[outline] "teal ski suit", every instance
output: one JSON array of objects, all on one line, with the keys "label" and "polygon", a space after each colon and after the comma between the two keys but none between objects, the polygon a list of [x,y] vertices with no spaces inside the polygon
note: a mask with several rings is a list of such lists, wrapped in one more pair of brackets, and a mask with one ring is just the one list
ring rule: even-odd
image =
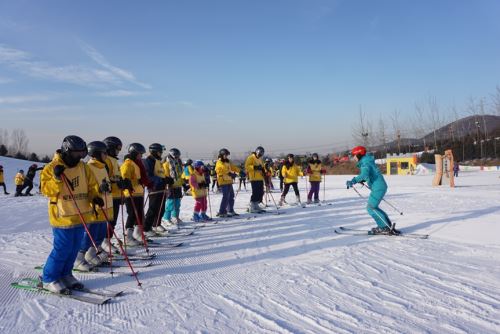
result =
[{"label": "teal ski suit", "polygon": [[383,198],[387,190],[387,185],[381,173],[375,163],[375,158],[371,154],[367,154],[361,158],[357,165],[360,170],[359,175],[353,178],[350,182],[353,184],[362,182],[366,182],[371,189],[370,195],[368,199],[367,210],[370,215],[375,221],[379,228],[390,228],[392,224],[386,212],[379,208],[379,205]]}]

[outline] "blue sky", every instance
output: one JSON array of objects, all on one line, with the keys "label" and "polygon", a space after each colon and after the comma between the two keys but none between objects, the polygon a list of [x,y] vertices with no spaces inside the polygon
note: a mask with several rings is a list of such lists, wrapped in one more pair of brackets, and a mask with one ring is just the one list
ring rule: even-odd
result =
[{"label": "blue sky", "polygon": [[30,140],[30,150],[45,154],[53,152],[66,134],[78,134],[88,141],[99,140],[109,135],[116,135],[128,143],[135,141],[148,145],[154,141],[180,149],[191,157],[207,157],[223,146],[236,153],[251,150],[260,145],[274,152],[326,151],[332,148],[344,148],[352,145],[351,127],[357,122],[360,105],[374,120],[387,117],[397,108],[405,118],[413,112],[415,103],[431,95],[436,97],[443,109],[453,104],[461,108],[469,98],[488,96],[500,82],[500,1],[388,1],[319,1],[315,0],[289,1],[19,1],[0,1],[0,129],[24,128]]}]

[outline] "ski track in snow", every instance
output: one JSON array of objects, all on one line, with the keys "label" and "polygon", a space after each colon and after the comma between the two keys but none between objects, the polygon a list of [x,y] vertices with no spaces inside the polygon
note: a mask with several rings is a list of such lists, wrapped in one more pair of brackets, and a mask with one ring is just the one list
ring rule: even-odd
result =
[{"label": "ski track in snow", "polygon": [[[218,222],[196,230],[194,235],[182,238],[184,245],[178,248],[151,248],[157,255],[151,267],[138,269],[143,288],[139,288],[123,267],[120,274],[77,274],[89,287],[125,290],[124,295],[114,298],[109,304],[97,306],[55,296],[13,289],[9,284],[22,277],[36,277],[39,273],[31,268],[44,262],[50,250],[52,237],[47,221],[46,200],[40,196],[26,198],[0,197],[0,254],[0,333],[339,333],[496,333],[500,332],[500,210],[498,203],[500,196],[499,173],[461,173],[456,189],[430,187],[431,177],[388,177],[389,192],[385,199],[405,210],[401,217],[382,202],[383,207],[403,231],[430,234],[429,240],[341,235],[333,234],[334,228],[340,226],[368,229],[373,225],[365,210],[366,201],[342,187],[346,176],[332,176],[327,179],[326,199],[334,205],[280,208],[284,215],[277,215],[271,206],[268,213],[249,220],[244,218]],[[192,198],[186,197],[182,204],[182,218],[188,221],[193,205]],[[238,193],[236,211],[242,211],[248,201],[250,192]],[[220,201],[220,194],[210,194],[214,214]],[[301,191],[304,198],[305,184],[301,179]],[[367,189],[359,189],[364,196]]]}]

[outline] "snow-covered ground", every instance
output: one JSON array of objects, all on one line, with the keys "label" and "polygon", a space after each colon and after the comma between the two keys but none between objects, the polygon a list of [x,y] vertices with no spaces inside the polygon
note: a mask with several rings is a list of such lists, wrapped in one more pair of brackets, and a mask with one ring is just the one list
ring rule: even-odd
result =
[{"label": "snow-covered ground", "polygon": [[[129,275],[92,274],[78,275],[89,287],[103,287],[126,290],[124,295],[103,306],[95,306],[64,298],[12,289],[10,283],[22,277],[36,277],[34,266],[44,262],[51,248],[51,232],[47,220],[47,200],[40,196],[22,198],[0,195],[0,333],[500,333],[500,172],[467,172],[460,175],[455,189],[431,187],[432,176],[392,176],[387,178],[389,189],[386,199],[405,212],[402,217],[383,202],[383,206],[403,232],[429,233],[430,239],[421,240],[398,237],[336,235],[334,229],[340,226],[368,229],[374,225],[365,210],[366,201],[353,191],[345,189],[346,176],[327,176],[326,202],[333,204],[307,208],[287,207],[282,215],[266,214],[252,220],[238,219],[204,227],[184,239],[184,246],[173,249],[154,249],[158,255],[152,267],[140,269],[141,289]],[[29,163],[0,157],[6,171],[6,181],[12,194],[14,172],[20,168],[28,169]],[[236,211],[243,212],[251,192],[241,191],[237,196]],[[182,219],[189,220],[193,205],[192,199],[188,197],[182,201]],[[211,194],[211,202],[214,215],[220,202],[220,195]],[[306,185],[302,179],[300,186],[304,195]],[[367,189],[359,188],[361,194],[368,195]],[[287,200],[294,202],[291,193]]]}]

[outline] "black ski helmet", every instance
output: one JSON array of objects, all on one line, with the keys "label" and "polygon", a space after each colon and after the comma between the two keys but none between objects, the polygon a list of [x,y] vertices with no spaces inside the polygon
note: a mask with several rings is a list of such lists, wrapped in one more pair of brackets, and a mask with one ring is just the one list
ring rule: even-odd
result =
[{"label": "black ski helmet", "polygon": [[186,165],[192,165],[193,164],[193,160],[192,159],[188,159],[186,162]]},{"label": "black ski helmet", "polygon": [[319,157],[318,153],[313,153],[312,156],[313,160],[316,156],[316,160],[317,158],[319,161]]},{"label": "black ski helmet", "polygon": [[100,159],[100,154],[105,153],[107,153],[107,147],[105,143],[100,141],[92,141],[94,142],[90,142],[87,146],[88,150],[88,155],[94,158]]},{"label": "black ski helmet", "polygon": [[74,151],[87,151],[87,146],[85,141],[81,138],[75,135],[65,136],[61,145],[61,150],[62,154]]},{"label": "black ski helmet", "polygon": [[118,148],[123,146],[121,141],[119,138],[112,136],[105,138],[103,141],[105,144],[108,150],[114,150]]},{"label": "black ski helmet", "polygon": [[258,157],[262,157],[264,155],[265,151],[263,147],[262,146],[258,146],[255,151],[255,152]]},{"label": "black ski helmet", "polygon": [[181,153],[179,149],[175,148],[171,148],[169,151],[169,153],[173,158],[178,159],[181,155]]},{"label": "black ski helmet", "polygon": [[158,152],[159,153],[163,153],[164,148],[163,145],[162,145],[158,143],[154,143],[149,146],[149,152],[153,154],[154,153]]},{"label": "black ski helmet", "polygon": [[223,156],[226,155],[226,156],[230,155],[229,149],[228,151],[226,148],[223,148],[219,150],[219,156]]},{"label": "black ski helmet", "polygon": [[287,155],[287,159],[290,158],[294,158],[294,154],[291,154],[291,153]]},{"label": "black ski helmet", "polygon": [[131,143],[128,147],[128,152],[131,153],[135,153],[142,154],[146,153],[146,151],[143,145],[139,143]]}]

